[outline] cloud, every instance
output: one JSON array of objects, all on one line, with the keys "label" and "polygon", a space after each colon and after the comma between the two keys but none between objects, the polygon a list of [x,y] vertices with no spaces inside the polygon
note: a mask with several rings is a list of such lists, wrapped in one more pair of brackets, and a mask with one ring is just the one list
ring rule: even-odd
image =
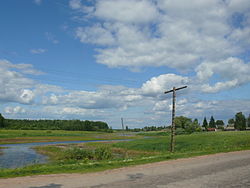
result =
[{"label": "cloud", "polygon": [[207,81],[214,75],[219,75],[221,80],[224,80],[216,82],[212,87],[209,83],[204,83],[202,86],[202,90],[205,92],[214,93],[218,92],[222,90],[226,90],[237,87],[250,82],[250,74],[249,76],[250,68],[250,64],[248,63],[244,63],[241,59],[230,57],[230,58],[217,62],[205,62],[199,65],[196,69],[197,74],[197,78],[202,82]]},{"label": "cloud", "polygon": [[[96,45],[96,61],[109,67],[125,67],[131,70],[138,69],[142,67],[160,67],[164,66],[176,69],[181,72],[186,71],[192,72],[199,65],[210,62],[222,62],[231,57],[234,58],[246,53],[250,46],[249,36],[250,14],[249,12],[250,6],[249,2],[245,0],[237,1],[233,0],[229,1],[207,0],[201,1],[195,0],[191,2],[179,0],[174,1],[164,0],[157,1],[145,0],[112,0],[94,1],[88,4],[78,0],[72,0],[70,3],[71,8],[75,10],[81,10],[79,14],[87,21],[95,20],[92,24],[88,22],[87,26],[76,28],[76,37],[83,43],[90,43]],[[241,15],[236,18],[236,24],[232,24],[236,14]],[[83,7],[90,7],[91,11],[84,11]]]},{"label": "cloud", "polygon": [[76,37],[80,39],[81,42],[86,42],[94,44],[103,45],[110,45],[114,44],[115,40],[110,32],[106,29],[99,25],[94,25],[96,26],[88,27],[84,28],[80,27],[76,30]]},{"label": "cloud", "polygon": [[[231,95],[228,100],[205,100],[201,98],[212,97],[208,93],[217,92],[231,88],[239,87],[239,85],[249,83],[249,64],[238,58],[231,58],[213,62],[205,61],[194,69],[195,74],[187,76],[179,74],[165,74],[154,76],[146,81],[139,87],[135,88],[131,88],[119,85],[102,85],[94,91],[77,90],[67,90],[59,86],[40,83],[29,78],[27,70],[39,71],[34,69],[32,65],[28,64],[15,64],[6,60],[0,60],[0,82],[2,87],[0,89],[0,102],[6,115],[13,118],[30,118],[69,119],[87,119],[107,121],[112,127],[117,127],[121,117],[123,117],[130,127],[134,127],[150,125],[165,125],[170,123],[172,106],[171,95],[165,95],[164,91],[171,89],[173,86],[178,87],[188,84],[188,89],[178,91],[177,104],[177,115],[183,115],[188,117],[201,119],[205,116],[216,115],[216,118],[223,119],[229,118],[239,111],[249,113],[249,100],[237,100]],[[210,82],[211,77],[220,75],[221,79]],[[28,108],[24,108],[27,104]]]},{"label": "cloud", "polygon": [[69,2],[69,6],[73,9],[80,9],[82,7],[81,0],[70,0]]},{"label": "cloud", "polygon": [[22,73],[16,71],[10,70],[8,69],[11,68],[16,68],[22,71],[23,72],[25,72],[25,67],[29,69],[26,70],[29,70],[30,66],[26,66],[23,64],[19,65],[15,65],[5,60],[0,60],[1,67],[0,68],[0,81],[1,85],[0,92],[0,101],[5,102],[17,102],[23,104],[28,104],[33,102],[34,96],[30,88],[32,88],[35,83],[34,81],[28,78],[24,77]]},{"label": "cloud", "polygon": [[62,91],[60,87],[43,84],[38,83],[32,79],[28,78],[27,75],[33,75],[38,76],[42,74],[44,74],[43,73],[33,68],[34,67],[30,64],[14,64],[9,61],[5,60],[0,60],[0,82],[1,86],[0,91],[0,102],[3,103],[10,103],[12,102],[21,104],[25,104],[29,105],[34,103],[37,96],[38,95],[44,94],[48,92],[57,92]]},{"label": "cloud", "polygon": [[44,74],[44,73],[33,68],[33,65],[29,64],[14,64],[4,59],[0,59],[0,64],[2,69],[6,70],[7,69],[15,69],[23,73],[28,74],[35,75],[39,75]]},{"label": "cloud", "polygon": [[38,5],[40,5],[42,2],[42,0],[34,0],[34,3]]},{"label": "cloud", "polygon": [[88,14],[93,13],[94,9],[94,7],[90,6],[86,6],[81,3],[81,0],[70,0],[69,3],[70,8],[81,12],[84,13]]},{"label": "cloud", "polygon": [[132,23],[146,23],[154,21],[157,16],[158,16],[158,12],[157,9],[151,1],[141,0],[103,0],[101,1],[97,1],[94,14],[97,18],[104,20],[119,22]]},{"label": "cloud", "polygon": [[125,109],[130,106],[134,105],[137,101],[140,101],[141,97],[140,95],[131,92],[129,88],[123,88],[122,90],[118,90],[114,87],[111,86],[109,90],[107,90],[108,86],[104,87],[106,88],[95,92],[83,91],[70,91],[66,93],[68,94],[57,94],[59,95],[52,94],[48,96],[43,97],[43,99],[42,103],[45,105],[61,105],[71,107],[76,107],[84,109]]},{"label": "cloud", "polygon": [[[176,111],[176,116],[185,116],[191,118],[198,118],[201,124],[204,117],[210,118],[212,115],[217,119],[223,119],[225,123],[227,123],[227,119],[234,118],[234,115],[238,112],[242,112],[246,115],[248,115],[250,109],[249,104],[250,104],[250,100],[209,100],[211,101],[197,99],[194,101],[193,99],[181,98],[177,98],[176,105],[177,110]],[[156,102],[153,107],[152,109],[147,112],[152,117],[154,117],[155,121],[159,121],[160,120],[168,122],[170,125],[171,121],[171,117],[172,105],[170,100],[166,100],[164,101]]]},{"label": "cloud", "polygon": [[178,87],[189,84],[190,80],[188,77],[185,77],[174,74],[165,74],[163,75],[159,75],[161,76],[151,78],[151,79],[143,84],[141,88],[142,94],[148,96],[157,96],[161,95],[161,97],[164,93],[164,91],[172,89],[174,86],[177,87]]},{"label": "cloud", "polygon": [[34,0],[34,3],[38,5],[40,5],[42,2],[42,0]]},{"label": "cloud", "polygon": [[35,54],[41,54],[46,52],[48,50],[40,48],[38,49],[32,49],[31,48],[30,53]]},{"label": "cloud", "polygon": [[59,42],[52,33],[48,32],[45,32],[45,37],[46,37],[48,41],[52,42],[54,44],[58,44]]},{"label": "cloud", "polygon": [[13,106],[7,106],[9,107],[5,107],[4,112],[8,114],[20,114],[21,112],[21,114],[26,112],[27,111],[23,108],[19,106],[11,107]]}]

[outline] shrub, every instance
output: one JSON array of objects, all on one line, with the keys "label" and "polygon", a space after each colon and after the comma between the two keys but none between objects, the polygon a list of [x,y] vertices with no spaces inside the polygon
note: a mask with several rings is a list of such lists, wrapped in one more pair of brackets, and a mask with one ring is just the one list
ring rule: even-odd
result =
[{"label": "shrub", "polygon": [[83,149],[76,147],[75,147],[65,150],[64,157],[66,159],[80,160],[85,159],[93,159],[94,157],[94,156],[93,152],[89,150]]},{"label": "shrub", "polygon": [[103,160],[112,158],[112,152],[110,148],[108,147],[98,147],[100,148],[96,148],[94,152],[95,154],[95,159],[99,160]]},{"label": "shrub", "polygon": [[176,135],[181,135],[186,134],[188,133],[184,130],[186,129],[181,128],[177,128],[175,132]]},{"label": "shrub", "polygon": [[113,157],[111,149],[109,147],[105,147],[103,146],[98,148],[97,148],[93,151],[89,149],[83,149],[78,147],[74,147],[69,149],[66,149],[64,152],[63,158],[65,159],[72,160],[101,160],[110,159]]}]

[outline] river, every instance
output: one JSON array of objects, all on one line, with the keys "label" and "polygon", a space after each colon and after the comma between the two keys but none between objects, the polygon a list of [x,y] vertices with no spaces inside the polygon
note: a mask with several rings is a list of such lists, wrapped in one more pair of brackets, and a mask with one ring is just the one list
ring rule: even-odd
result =
[{"label": "river", "polygon": [[[2,149],[3,154],[1,155],[0,156],[0,168],[14,168],[23,167],[28,165],[35,164],[39,163],[39,164],[48,162],[48,157],[44,155],[42,155],[36,152],[32,147],[37,146],[60,144],[85,143],[90,142],[115,141],[116,140],[89,140],[90,141],[71,141],[51,142],[44,142],[30,143],[12,144],[8,144],[0,145],[2,147],[8,147],[4,149]],[[127,141],[132,139],[119,139],[121,140],[117,140],[118,141]]]}]

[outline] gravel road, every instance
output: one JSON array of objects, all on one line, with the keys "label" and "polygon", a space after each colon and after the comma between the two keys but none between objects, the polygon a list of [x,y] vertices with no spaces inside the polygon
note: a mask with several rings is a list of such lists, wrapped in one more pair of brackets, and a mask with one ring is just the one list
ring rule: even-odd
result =
[{"label": "gravel road", "polygon": [[101,172],[84,174],[66,174],[44,175],[3,179],[0,179],[0,188],[83,188],[87,187],[92,188],[176,188],[183,187],[188,188],[205,187],[227,187],[250,187],[250,150],[246,151],[223,153],[190,158],[159,162],[149,164],[123,168]]}]

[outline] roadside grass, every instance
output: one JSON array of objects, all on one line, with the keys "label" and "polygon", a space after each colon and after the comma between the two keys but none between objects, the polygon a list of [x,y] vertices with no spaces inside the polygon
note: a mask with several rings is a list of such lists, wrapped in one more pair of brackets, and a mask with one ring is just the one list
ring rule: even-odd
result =
[{"label": "roadside grass", "polygon": [[73,146],[84,149],[93,150],[98,147],[110,147],[113,155],[119,152],[123,154],[112,158],[99,160],[73,159],[65,159],[64,157],[63,150],[73,147],[68,145],[60,146],[44,146],[37,150],[48,155],[51,159],[49,163],[45,164],[38,164],[22,168],[12,169],[0,169],[0,177],[11,177],[40,174],[63,173],[69,173],[78,172],[82,173],[99,171],[132,165],[144,164],[147,163],[173,159],[183,158],[216,153],[244,150],[250,149],[250,132],[244,131],[239,131],[237,132],[208,132],[186,135],[180,135],[176,136],[176,143],[175,152],[171,153],[168,151],[169,147],[169,136],[160,136],[144,139],[139,139],[126,142],[120,142],[96,143],[78,144]]},{"label": "roadside grass", "polygon": [[[208,132],[196,133],[188,135],[180,135],[176,136],[175,153],[196,153],[196,152],[205,154],[221,152],[234,151],[239,150],[250,149],[250,132],[246,131],[239,131],[235,132]],[[164,153],[168,152],[170,143],[169,137],[160,136],[156,138],[140,139],[128,142],[127,143],[121,142],[113,144],[113,147],[117,147],[136,150],[147,151],[155,151]]]},{"label": "roadside grass", "polygon": [[90,131],[73,131],[51,130],[10,130],[0,129],[0,144],[9,144],[20,143],[41,142],[63,141],[73,141],[94,140],[102,140],[123,139],[133,139],[143,137],[132,133],[126,136],[123,136],[123,134],[116,132],[118,133],[109,133]]},{"label": "roadside grass", "polygon": [[112,143],[82,143],[80,144],[62,144],[58,145],[38,146],[33,148],[38,152],[38,153],[43,154],[48,156],[51,162],[56,162],[61,161],[59,162],[75,161],[73,160],[78,161],[82,159],[84,160],[80,162],[86,161],[85,162],[106,160],[123,160],[129,158],[137,158],[146,156],[150,156],[158,154],[161,154],[158,152],[141,151],[135,150],[130,150],[122,148],[112,147]]}]

